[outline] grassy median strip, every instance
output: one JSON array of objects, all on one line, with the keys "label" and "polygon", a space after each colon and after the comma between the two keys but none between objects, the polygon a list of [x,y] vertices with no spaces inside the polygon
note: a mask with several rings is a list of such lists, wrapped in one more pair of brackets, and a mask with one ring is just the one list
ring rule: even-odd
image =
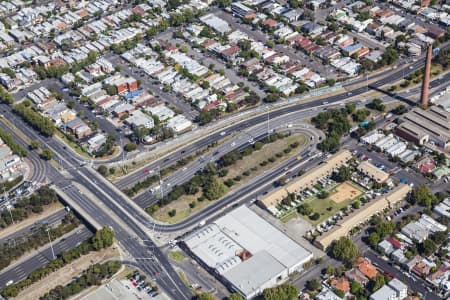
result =
[{"label": "grassy median strip", "polygon": [[168,257],[172,260],[177,262],[181,262],[184,261],[185,257],[181,251],[170,251],[168,255]]},{"label": "grassy median strip", "polygon": [[[202,155],[211,149],[209,148],[216,147],[217,144],[213,144],[203,149],[198,151],[194,154],[183,158],[177,161],[175,164],[168,167],[160,170],[162,180],[163,179],[173,172],[178,170]],[[123,190],[124,193],[131,197],[132,197],[139,193],[141,190],[150,188],[153,185],[159,181],[159,174],[155,174],[150,176],[143,180],[136,183],[133,187]],[[111,173],[111,169],[109,172]]]},{"label": "grassy median strip", "polygon": [[218,199],[226,195],[229,191],[234,190],[243,185],[253,178],[271,169],[274,165],[295,155],[303,147],[307,144],[308,140],[306,136],[299,134],[287,135],[289,134],[276,134],[269,136],[269,140],[265,139],[257,142],[241,150],[235,150],[228,153],[220,158],[217,164],[209,163],[190,180],[182,185],[174,187],[173,190],[156,204],[147,208],[147,212],[159,221],[173,224],[182,220],[207,206],[210,202]]}]

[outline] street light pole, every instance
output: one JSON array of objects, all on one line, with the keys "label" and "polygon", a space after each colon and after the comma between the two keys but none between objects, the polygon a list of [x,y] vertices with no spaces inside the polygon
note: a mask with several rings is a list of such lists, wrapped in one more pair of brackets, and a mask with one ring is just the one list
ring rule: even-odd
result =
[{"label": "street light pole", "polygon": [[50,245],[52,253],[53,259],[57,259],[56,258],[53,247],[49,231],[50,231],[50,227],[49,229],[47,226],[46,231],[48,235]]},{"label": "street light pole", "polygon": [[8,198],[8,194],[5,189],[5,187],[3,188],[4,194],[4,198],[6,203],[6,207],[9,213],[12,223],[14,224],[15,222],[13,218],[13,216],[11,210],[10,203]]},{"label": "street light pole", "polygon": [[367,72],[366,77],[366,91],[368,91],[369,90],[368,85],[368,79],[369,75]]},{"label": "street light pole", "polygon": [[162,201],[164,197],[163,182],[161,177],[160,166],[156,167],[158,168],[158,174],[160,187],[161,195],[161,199]]}]

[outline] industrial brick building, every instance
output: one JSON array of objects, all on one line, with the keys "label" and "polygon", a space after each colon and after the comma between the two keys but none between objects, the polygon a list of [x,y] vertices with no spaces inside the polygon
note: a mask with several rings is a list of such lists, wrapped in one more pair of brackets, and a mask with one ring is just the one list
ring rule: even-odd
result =
[{"label": "industrial brick building", "polygon": [[441,108],[436,106],[432,106],[427,110],[423,110],[419,108],[415,108],[413,109],[402,117],[402,123],[396,129],[396,134],[401,137],[416,144],[421,145],[425,142],[435,143],[435,145],[446,149],[450,147],[450,113]]}]

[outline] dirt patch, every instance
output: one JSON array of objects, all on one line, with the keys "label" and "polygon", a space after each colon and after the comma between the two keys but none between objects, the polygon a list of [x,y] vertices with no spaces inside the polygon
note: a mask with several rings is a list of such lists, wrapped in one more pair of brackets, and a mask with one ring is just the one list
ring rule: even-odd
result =
[{"label": "dirt patch", "polygon": [[31,285],[20,293],[17,297],[11,298],[16,300],[27,299],[38,299],[47,292],[59,285],[64,285],[70,282],[75,277],[80,274],[90,266],[94,264],[106,262],[106,261],[119,258],[119,252],[111,247],[97,252],[92,252],[83,256],[62,268],[39,281]]},{"label": "dirt patch", "polygon": [[346,182],[343,183],[335,187],[334,192],[334,193],[330,195],[330,199],[337,203],[340,203],[348,200],[352,200],[360,196],[362,193],[361,191],[350,184]]},{"label": "dirt patch", "polygon": [[36,214],[30,213],[29,217],[26,219],[20,222],[11,225],[5,228],[0,230],[0,237],[5,237],[26,227],[31,225],[35,222],[52,214],[58,210],[63,208],[63,206],[60,202],[56,202],[42,208],[44,209],[42,213]]}]

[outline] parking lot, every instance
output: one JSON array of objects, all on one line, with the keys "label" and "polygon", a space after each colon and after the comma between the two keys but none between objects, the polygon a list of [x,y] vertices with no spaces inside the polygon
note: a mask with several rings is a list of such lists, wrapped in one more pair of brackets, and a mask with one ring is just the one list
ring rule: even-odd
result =
[{"label": "parking lot", "polygon": [[163,300],[170,299],[162,294],[155,295],[154,298],[143,291],[140,291],[127,280],[125,279],[121,280],[115,279],[110,282],[102,286],[83,298],[83,300],[96,300],[100,299],[105,300],[134,300],[138,299],[147,300],[153,299],[158,300]]},{"label": "parking lot", "polygon": [[429,182],[426,178],[410,169],[411,168],[403,168],[394,162],[390,161],[385,154],[373,151],[369,151],[365,146],[359,145],[355,148],[357,151],[358,155],[363,155],[367,156],[369,161],[376,166],[385,166],[384,171],[390,174],[395,179],[398,181],[402,181],[409,184],[413,183],[413,186],[417,186],[423,184],[428,184]]}]

